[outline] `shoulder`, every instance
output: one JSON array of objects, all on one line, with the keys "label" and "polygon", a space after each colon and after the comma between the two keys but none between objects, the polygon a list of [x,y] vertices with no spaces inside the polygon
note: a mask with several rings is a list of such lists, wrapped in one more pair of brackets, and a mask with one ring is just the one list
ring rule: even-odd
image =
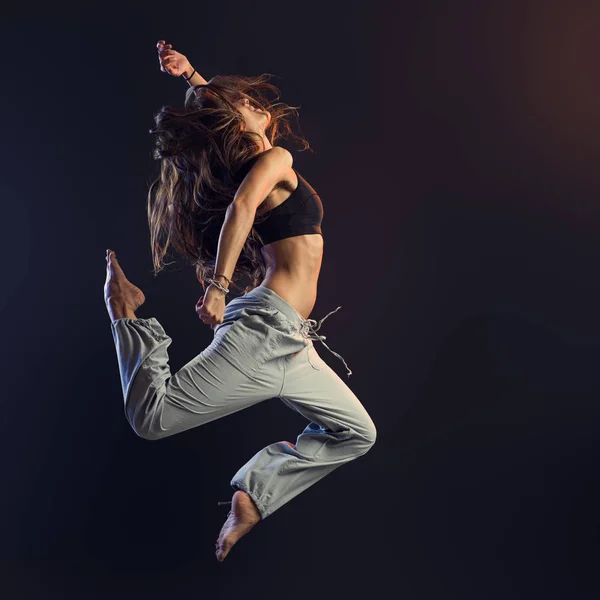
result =
[{"label": "shoulder", "polygon": [[286,149],[280,146],[275,146],[270,150],[275,152],[277,156],[278,156],[283,160],[289,161],[290,165],[293,164],[293,157],[291,153]]},{"label": "shoulder", "polygon": [[264,176],[274,175],[276,178],[278,174],[292,171],[293,159],[292,154],[284,148],[279,146],[275,146],[267,150],[256,154],[249,159],[239,167],[235,173],[235,178],[239,185],[251,172],[254,176],[258,172]]},{"label": "shoulder", "polygon": [[279,146],[275,146],[258,155],[258,159],[254,161],[252,168],[250,169],[249,176],[255,183],[259,180],[271,190],[282,182],[290,179],[293,175],[293,155],[286,149]]},{"label": "shoulder", "polygon": [[248,204],[255,210],[262,203],[275,187],[279,186],[282,181],[288,179],[293,161],[293,157],[289,151],[279,146],[275,146],[259,155],[238,189],[233,201],[237,203]]},{"label": "shoulder", "polygon": [[259,160],[266,161],[271,164],[285,168],[290,168],[293,164],[293,156],[288,150],[280,146],[275,146],[259,155]]}]

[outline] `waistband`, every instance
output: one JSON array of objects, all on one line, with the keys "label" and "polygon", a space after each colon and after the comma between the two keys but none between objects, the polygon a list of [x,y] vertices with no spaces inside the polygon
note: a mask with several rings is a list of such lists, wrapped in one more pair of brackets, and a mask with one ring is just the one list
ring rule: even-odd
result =
[{"label": "waistband", "polygon": [[[279,311],[289,320],[291,324],[300,328],[305,320],[299,312],[290,304],[271,289],[263,286],[257,286],[244,295],[237,297],[241,300],[251,298],[256,298],[264,301],[271,306]],[[231,301],[235,302],[237,298]]]},{"label": "waistband", "polygon": [[262,286],[257,286],[248,293],[233,300],[227,305],[235,304],[237,300],[243,301],[249,299],[254,299],[265,302],[279,311],[288,319],[292,326],[297,327],[302,336],[307,339],[321,342],[327,350],[343,362],[349,378],[352,373],[343,357],[329,347],[325,342],[326,336],[320,335],[316,333],[320,328],[324,320],[332,314],[342,308],[339,306],[324,317],[318,321],[313,319],[306,319],[292,306],[275,292],[269,288]]}]

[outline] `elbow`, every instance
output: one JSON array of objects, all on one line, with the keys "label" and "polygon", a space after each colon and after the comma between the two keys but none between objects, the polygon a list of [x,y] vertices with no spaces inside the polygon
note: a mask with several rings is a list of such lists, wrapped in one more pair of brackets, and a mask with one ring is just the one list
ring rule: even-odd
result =
[{"label": "elbow", "polygon": [[249,221],[253,223],[256,216],[256,206],[246,198],[243,196],[239,196],[230,203],[227,209],[227,213],[233,217],[245,221]]}]

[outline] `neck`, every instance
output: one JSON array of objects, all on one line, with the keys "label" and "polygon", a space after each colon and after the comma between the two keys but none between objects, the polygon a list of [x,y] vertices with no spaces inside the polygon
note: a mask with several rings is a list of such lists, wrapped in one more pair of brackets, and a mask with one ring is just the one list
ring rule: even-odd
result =
[{"label": "neck", "polygon": [[263,150],[263,152],[268,150],[272,148],[273,147],[271,143],[269,141],[263,131],[261,134],[261,142]]}]

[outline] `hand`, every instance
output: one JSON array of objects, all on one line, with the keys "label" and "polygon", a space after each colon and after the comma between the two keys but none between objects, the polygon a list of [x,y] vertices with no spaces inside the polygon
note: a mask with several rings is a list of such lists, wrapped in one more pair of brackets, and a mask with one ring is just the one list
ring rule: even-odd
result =
[{"label": "hand", "polygon": [[159,62],[161,71],[177,77],[181,76],[186,71],[192,71],[192,68],[186,56],[172,49],[172,45],[167,43],[163,40],[158,40],[157,45],[159,58]]},{"label": "hand", "polygon": [[212,284],[207,287],[206,293],[198,300],[195,309],[199,317],[205,324],[209,324],[214,331],[215,327],[219,324],[223,322],[223,318],[225,309],[225,294],[218,288]]}]

